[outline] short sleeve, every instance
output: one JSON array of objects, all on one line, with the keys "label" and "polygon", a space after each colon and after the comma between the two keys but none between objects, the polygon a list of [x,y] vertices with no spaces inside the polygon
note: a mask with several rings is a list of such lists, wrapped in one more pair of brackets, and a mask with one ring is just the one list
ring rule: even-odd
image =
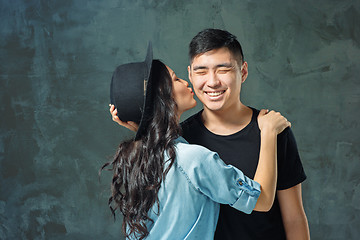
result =
[{"label": "short sleeve", "polygon": [[283,190],[288,189],[302,182],[306,179],[306,175],[302,165],[301,160],[299,155],[295,138],[293,133],[291,129],[287,127],[278,137],[278,177],[277,190]]},{"label": "short sleeve", "polygon": [[260,184],[244,175],[240,170],[230,165],[226,165],[220,158],[218,154],[200,146],[192,145],[188,145],[193,147],[190,161],[183,162],[179,164],[182,169],[193,186],[199,191],[214,201],[223,204],[228,204],[236,209],[248,214],[251,213],[255,206],[260,193]]}]

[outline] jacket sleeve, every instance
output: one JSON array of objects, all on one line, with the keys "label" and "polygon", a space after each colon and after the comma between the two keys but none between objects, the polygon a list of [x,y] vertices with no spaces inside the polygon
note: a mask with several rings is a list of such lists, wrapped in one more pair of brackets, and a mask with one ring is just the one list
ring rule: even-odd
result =
[{"label": "jacket sleeve", "polygon": [[194,145],[188,145],[194,148],[190,151],[186,151],[187,153],[182,157],[186,158],[185,161],[180,162],[178,165],[187,176],[188,179],[196,189],[207,196],[214,201],[223,204],[227,204],[245,213],[250,214],[255,206],[260,193],[260,184],[244,175],[240,170],[230,165],[226,165],[220,158],[218,154],[200,146]]}]

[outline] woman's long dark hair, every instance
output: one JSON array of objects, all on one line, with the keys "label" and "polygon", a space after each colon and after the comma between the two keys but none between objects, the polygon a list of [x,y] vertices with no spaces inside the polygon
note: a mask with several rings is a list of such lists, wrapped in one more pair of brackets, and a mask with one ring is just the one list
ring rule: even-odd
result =
[{"label": "woman's long dark hair", "polygon": [[[174,141],[180,134],[180,127],[178,123],[177,106],[172,94],[172,80],[166,66],[158,60],[153,60],[151,76],[154,80],[153,91],[155,97],[153,112],[146,133],[137,141],[133,140],[122,142],[119,147],[114,157],[113,161],[106,163],[102,168],[110,167],[114,174],[112,180],[111,189],[112,193],[109,199],[109,206],[115,217],[115,212],[118,208],[123,215],[122,230],[126,237],[133,235],[140,239],[145,238],[149,233],[145,223],[153,220],[148,216],[148,212],[155,202],[159,208],[158,192],[162,182],[170,169],[176,157]],[[165,169],[165,161],[169,161],[169,166]],[[168,159],[165,159],[164,153],[167,153]]]}]

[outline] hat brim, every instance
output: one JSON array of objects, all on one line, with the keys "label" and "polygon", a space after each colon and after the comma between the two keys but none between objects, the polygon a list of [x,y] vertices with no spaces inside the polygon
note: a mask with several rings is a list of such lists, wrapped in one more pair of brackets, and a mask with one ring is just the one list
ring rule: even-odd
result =
[{"label": "hat brim", "polygon": [[146,66],[146,73],[143,75],[147,77],[144,80],[144,90],[145,88],[144,96],[145,94],[144,101],[142,111],[141,119],[139,125],[138,131],[136,133],[135,140],[139,140],[144,134],[145,133],[148,126],[148,124],[151,118],[151,114],[153,109],[154,102],[152,86],[153,86],[153,79],[151,76],[152,63],[153,59],[152,43],[150,42],[149,42],[147,50],[147,54],[144,63]]}]

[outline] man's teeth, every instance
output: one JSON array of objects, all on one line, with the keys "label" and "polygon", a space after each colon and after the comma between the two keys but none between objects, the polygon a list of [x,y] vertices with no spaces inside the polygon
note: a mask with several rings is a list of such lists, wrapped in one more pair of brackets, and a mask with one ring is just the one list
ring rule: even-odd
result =
[{"label": "man's teeth", "polygon": [[206,92],[209,96],[214,97],[221,95],[224,91],[221,91],[217,92]]}]

